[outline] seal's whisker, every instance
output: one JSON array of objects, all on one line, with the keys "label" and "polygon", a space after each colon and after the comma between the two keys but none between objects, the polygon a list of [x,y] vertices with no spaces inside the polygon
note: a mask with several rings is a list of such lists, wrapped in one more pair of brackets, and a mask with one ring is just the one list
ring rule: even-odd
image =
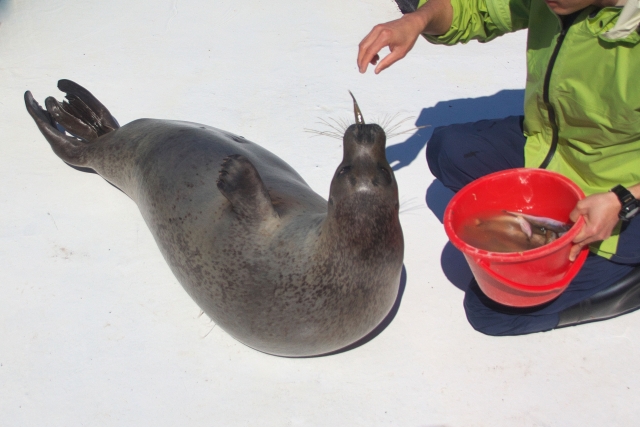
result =
[{"label": "seal's whisker", "polygon": [[409,116],[402,119],[398,119],[401,113],[396,113],[392,115],[386,115],[381,119],[376,122],[383,128],[388,139],[401,135],[412,133],[418,130],[423,128],[430,127],[430,125],[422,126],[412,126],[406,129],[400,129],[406,122],[415,118],[415,116]]},{"label": "seal's whisker", "polygon": [[419,211],[425,208],[424,206],[413,206],[405,209],[401,209],[399,212],[400,215],[410,214],[414,215],[418,213],[417,211]]},{"label": "seal's whisker", "polygon": [[332,138],[341,140],[343,137],[343,135],[337,133],[332,131],[320,131],[312,129],[306,129],[305,127],[304,132],[315,134],[312,136],[327,136]]},{"label": "seal's whisker", "polygon": [[414,118],[410,117],[407,117],[394,123],[391,120],[396,120],[395,119],[395,115],[394,118],[393,118],[387,123],[383,127],[387,133],[393,133],[404,123]]},{"label": "seal's whisker", "polygon": [[351,123],[349,120],[342,117],[341,117],[337,119],[335,118],[330,118],[330,120],[334,122],[337,126],[337,128],[332,126],[327,123],[330,126],[334,129],[343,133],[344,133]]},{"label": "seal's whisker", "polygon": [[[406,129],[400,129],[406,122],[413,119],[413,115],[399,120],[400,113],[396,113],[392,115],[386,115],[381,119],[373,121],[383,128],[388,139],[401,135],[411,133],[423,128],[430,127],[430,125],[422,126],[412,126]],[[329,128],[331,130],[320,130],[305,128],[305,132],[313,133],[317,136],[328,136],[337,139],[342,139],[345,131],[352,124],[352,120],[346,119],[342,117],[336,118],[331,117],[327,119],[320,118],[316,123]]]},{"label": "seal's whisker", "polygon": [[402,125],[411,120],[415,118],[414,116],[405,117],[404,119],[398,119],[399,113],[393,114],[395,115],[385,117],[380,121],[380,125],[384,130],[388,138],[390,139],[397,136],[411,133],[429,126],[412,126],[406,129],[401,129]]},{"label": "seal's whisker", "polygon": [[327,127],[331,130],[321,130],[311,129],[305,128],[304,131],[310,133],[315,134],[315,136],[326,136],[337,139],[342,140],[346,130],[350,125],[349,121],[343,118],[329,118],[328,120],[321,117],[317,123]]},{"label": "seal's whisker", "polygon": [[202,339],[206,338],[215,328],[217,325],[218,324],[214,324],[212,328],[209,331],[209,332],[202,337]]},{"label": "seal's whisker", "polygon": [[346,128],[343,121],[338,121],[337,119],[331,118],[330,119],[332,123],[326,120],[321,120],[322,123],[339,133],[343,133],[347,129]]},{"label": "seal's whisker", "polygon": [[426,207],[415,198],[413,197],[408,199],[400,201],[400,207],[399,214],[414,213],[417,211],[425,208]]},{"label": "seal's whisker", "polygon": [[[389,128],[389,125],[398,117],[400,113],[396,113],[392,115],[387,114],[381,119],[380,119],[378,123],[385,131],[386,133]],[[412,117],[409,117],[402,121],[406,121]]]},{"label": "seal's whisker", "polygon": [[396,132],[386,134],[389,139],[397,136],[402,135],[413,133],[421,129],[431,127],[431,125],[422,125],[424,126],[420,126],[412,127],[408,129]]}]

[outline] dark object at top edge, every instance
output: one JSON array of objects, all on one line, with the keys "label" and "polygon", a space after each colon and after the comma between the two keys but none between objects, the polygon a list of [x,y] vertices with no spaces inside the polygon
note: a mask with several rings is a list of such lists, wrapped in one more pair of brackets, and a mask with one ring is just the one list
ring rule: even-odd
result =
[{"label": "dark object at top edge", "polygon": [[416,11],[418,6],[419,0],[395,0],[396,3],[400,10],[403,14],[410,13]]}]

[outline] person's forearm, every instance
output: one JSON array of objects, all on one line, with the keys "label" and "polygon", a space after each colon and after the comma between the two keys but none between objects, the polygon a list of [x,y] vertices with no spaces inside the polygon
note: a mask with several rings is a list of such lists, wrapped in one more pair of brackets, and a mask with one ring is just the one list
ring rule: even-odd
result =
[{"label": "person's forearm", "polygon": [[450,29],[453,18],[453,9],[451,4],[451,0],[429,0],[429,1],[413,13],[405,15],[406,18],[410,17],[420,23],[422,29],[421,33],[436,36],[444,34]]}]

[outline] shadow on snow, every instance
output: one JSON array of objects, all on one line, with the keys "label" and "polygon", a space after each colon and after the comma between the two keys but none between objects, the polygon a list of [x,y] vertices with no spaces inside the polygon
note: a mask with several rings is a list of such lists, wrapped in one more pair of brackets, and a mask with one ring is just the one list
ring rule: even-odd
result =
[{"label": "shadow on snow", "polygon": [[[523,114],[524,90],[503,90],[493,95],[479,98],[459,99],[438,102],[435,106],[423,109],[416,121],[416,126],[430,126],[417,131],[405,141],[388,147],[386,151],[387,160],[395,172],[412,163],[427,144],[435,128],[457,123],[473,122],[485,119],[491,119]],[[466,291],[473,276],[462,253],[449,242],[443,248],[441,256],[441,265],[446,278],[459,289]],[[429,186],[426,193],[426,205],[442,223],[445,209],[449,201],[455,194],[436,179]]]}]

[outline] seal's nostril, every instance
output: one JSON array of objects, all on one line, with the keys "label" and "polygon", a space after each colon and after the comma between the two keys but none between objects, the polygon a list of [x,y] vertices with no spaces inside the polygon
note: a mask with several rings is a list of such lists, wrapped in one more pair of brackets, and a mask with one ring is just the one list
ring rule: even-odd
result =
[{"label": "seal's nostril", "polygon": [[390,180],[391,179],[391,175],[388,169],[382,166],[379,166],[380,171],[384,174],[383,175]]},{"label": "seal's nostril", "polygon": [[343,167],[339,170],[338,175],[344,175],[346,173],[350,172],[351,168],[351,166],[349,165]]},{"label": "seal's nostril", "polygon": [[378,169],[381,173],[385,180],[387,184],[389,184],[393,181],[392,178],[392,174],[390,170],[386,167],[382,165],[378,164]]}]

